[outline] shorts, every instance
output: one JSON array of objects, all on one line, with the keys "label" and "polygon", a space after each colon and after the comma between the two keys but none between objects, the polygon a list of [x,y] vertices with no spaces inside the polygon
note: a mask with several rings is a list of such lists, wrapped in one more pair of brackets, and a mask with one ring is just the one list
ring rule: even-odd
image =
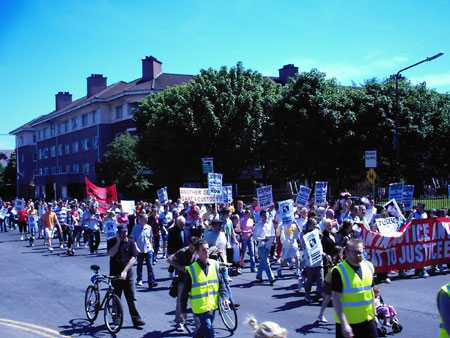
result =
[{"label": "shorts", "polygon": [[54,229],[51,229],[46,227],[45,230],[45,236],[48,240],[48,238],[53,238],[54,231],[52,230]]}]

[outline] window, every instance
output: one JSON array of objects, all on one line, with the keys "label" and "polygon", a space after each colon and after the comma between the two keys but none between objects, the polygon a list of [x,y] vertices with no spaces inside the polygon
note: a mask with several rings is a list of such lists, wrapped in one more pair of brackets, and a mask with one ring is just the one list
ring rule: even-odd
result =
[{"label": "window", "polygon": [[58,146],[58,152],[57,150],[58,156],[62,156],[63,154],[63,146],[64,145],[60,144]]},{"label": "window", "polygon": [[42,176],[43,174],[43,168],[41,168],[43,167],[39,168],[39,175]]},{"label": "window", "polygon": [[74,164],[73,165],[73,172],[75,173],[79,173],[79,168],[80,170],[79,166],[80,165],[76,163]]},{"label": "window", "polygon": [[48,159],[49,157],[49,149],[47,148],[43,148],[43,157],[44,159]]},{"label": "window", "polygon": [[41,160],[43,157],[43,152],[41,148],[39,149],[38,150],[38,160]]},{"label": "window", "polygon": [[84,163],[82,167],[82,173],[88,175],[90,170],[90,164],[88,163]]},{"label": "window", "polygon": [[48,134],[48,127],[45,127],[43,130],[43,139],[47,138]]},{"label": "window", "polygon": [[123,116],[123,107],[122,105],[115,107],[115,118],[117,119],[121,119]]},{"label": "window", "polygon": [[91,117],[91,122],[92,124],[96,124],[97,122],[97,111],[95,110],[90,113]]},{"label": "window", "polygon": [[84,114],[82,114],[82,127],[86,127],[88,124],[88,114],[86,113]]},{"label": "window", "polygon": [[50,149],[50,154],[53,159],[56,155],[56,146],[52,146]]},{"label": "window", "polygon": [[71,171],[71,165],[70,164],[66,164],[65,168],[65,172],[68,173],[72,172]]},{"label": "window", "polygon": [[128,115],[132,116],[135,110],[138,108],[139,104],[140,103],[134,102],[130,103],[128,103]]},{"label": "window", "polygon": [[49,168],[47,167],[45,167],[43,171],[43,175],[46,176],[50,175],[49,174]]},{"label": "window", "polygon": [[89,140],[87,137],[85,140],[84,138],[82,142],[83,146],[83,150],[85,151],[89,150]]},{"label": "window", "polygon": [[64,151],[65,149],[65,153],[67,156],[70,152],[70,144],[65,144]]},{"label": "window", "polygon": [[53,122],[50,126],[50,135],[51,137],[55,136],[55,126]]},{"label": "window", "polygon": [[33,143],[36,143],[37,139],[37,133],[33,133]]},{"label": "window", "polygon": [[66,134],[69,130],[69,122],[70,121],[66,120],[63,122],[64,126],[64,131]]},{"label": "window", "polygon": [[57,127],[57,134],[59,135],[63,133],[64,133],[64,122],[60,122]]},{"label": "window", "polygon": [[77,153],[79,148],[78,146],[78,142],[76,140],[74,143],[73,141],[72,147],[72,151],[73,153]]},{"label": "window", "polygon": [[93,149],[97,149],[98,147],[98,137],[96,136],[95,135],[92,139],[92,147]]},{"label": "window", "polygon": [[73,130],[77,129],[77,117],[73,117],[71,120],[71,129]]}]

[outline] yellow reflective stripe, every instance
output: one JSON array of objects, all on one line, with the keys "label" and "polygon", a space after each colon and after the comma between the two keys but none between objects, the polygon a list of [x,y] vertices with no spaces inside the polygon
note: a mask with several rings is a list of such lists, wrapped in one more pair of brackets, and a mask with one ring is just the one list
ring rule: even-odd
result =
[{"label": "yellow reflective stripe", "polygon": [[193,300],[199,299],[210,296],[214,296],[219,294],[218,291],[212,290],[214,291],[202,293],[197,295],[192,295],[191,298]]},{"label": "yellow reflective stripe", "polygon": [[197,274],[195,272],[194,264],[190,265],[189,267],[192,280],[193,285],[194,284],[197,283]]},{"label": "yellow reflective stripe", "polygon": [[346,307],[354,307],[365,306],[371,304],[372,304],[372,300],[365,300],[363,301],[357,301],[353,302],[349,301],[345,302],[341,302],[342,305]]},{"label": "yellow reflective stripe", "polygon": [[209,284],[215,284],[219,282],[216,278],[215,280],[210,280],[205,282],[197,283],[192,283],[192,288],[196,287],[200,287],[207,286]]}]

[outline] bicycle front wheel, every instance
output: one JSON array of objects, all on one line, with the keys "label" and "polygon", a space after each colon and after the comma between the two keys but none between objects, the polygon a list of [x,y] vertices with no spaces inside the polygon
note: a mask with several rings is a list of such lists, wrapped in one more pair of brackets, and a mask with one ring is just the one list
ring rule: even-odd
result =
[{"label": "bicycle front wheel", "polygon": [[85,293],[85,299],[84,306],[87,318],[91,323],[94,322],[98,315],[100,304],[100,297],[98,289],[92,285],[89,285],[86,290]]},{"label": "bicycle front wheel", "polygon": [[222,301],[221,299],[219,302],[219,313],[222,320],[225,326],[230,332],[234,332],[237,328],[238,324],[237,313],[236,309],[231,301],[230,302],[229,306],[225,306]]},{"label": "bicycle front wheel", "polygon": [[115,334],[119,332],[122,326],[123,322],[123,311],[120,300],[115,294],[109,294],[106,300],[104,310],[104,321],[108,331],[112,334]]}]

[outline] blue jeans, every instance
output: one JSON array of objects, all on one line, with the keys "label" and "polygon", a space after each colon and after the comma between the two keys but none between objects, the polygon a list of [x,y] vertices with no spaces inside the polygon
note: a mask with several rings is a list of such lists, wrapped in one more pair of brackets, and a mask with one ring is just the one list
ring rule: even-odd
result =
[{"label": "blue jeans", "polygon": [[137,257],[137,282],[142,281],[142,272],[144,259],[146,262],[147,271],[148,277],[148,283],[149,285],[155,282],[155,279],[152,267],[153,256],[153,252],[150,252],[146,253],[139,253]]},{"label": "blue jeans", "polygon": [[266,246],[264,245],[260,245],[259,247],[258,245],[259,263],[256,278],[258,279],[262,279],[262,273],[265,272],[269,280],[269,282],[273,282],[274,278],[274,276],[270,266],[269,257],[270,249],[266,248]]},{"label": "blue jeans", "polygon": [[250,258],[250,267],[252,272],[254,272],[256,267],[255,260],[255,252],[254,243],[252,238],[246,240],[242,240],[242,262],[243,260],[246,252],[246,250]]},{"label": "blue jeans", "polygon": [[210,311],[212,312],[208,312],[200,314],[195,314],[195,317],[196,321],[199,325],[193,337],[196,338],[214,338],[215,336],[215,332],[213,327],[213,323],[215,314],[215,311]]}]

